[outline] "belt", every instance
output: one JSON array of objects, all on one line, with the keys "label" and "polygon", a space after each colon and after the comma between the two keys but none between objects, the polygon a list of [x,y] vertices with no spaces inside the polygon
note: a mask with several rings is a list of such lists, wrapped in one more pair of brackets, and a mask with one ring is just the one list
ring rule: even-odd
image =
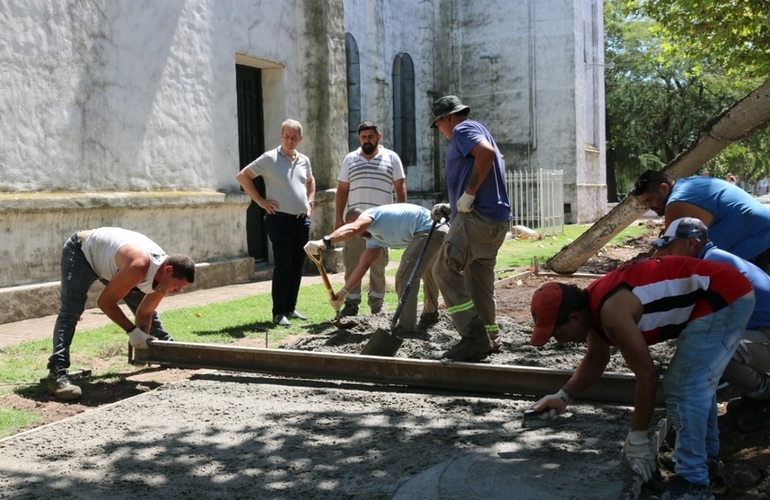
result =
[{"label": "belt", "polygon": [[281,212],[275,212],[272,214],[266,214],[269,215],[273,215],[288,218],[292,218],[297,219],[304,218],[308,215],[305,213],[296,214],[292,214]]}]

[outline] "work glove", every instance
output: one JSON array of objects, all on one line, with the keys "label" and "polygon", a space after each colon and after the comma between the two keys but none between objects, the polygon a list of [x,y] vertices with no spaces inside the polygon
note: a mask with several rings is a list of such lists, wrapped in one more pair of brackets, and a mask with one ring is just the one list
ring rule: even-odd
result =
[{"label": "work glove", "polygon": [[551,408],[549,411],[544,411],[540,416],[541,419],[548,419],[553,420],[566,410],[567,406],[571,401],[570,397],[564,390],[560,389],[557,393],[545,396],[538,401],[535,406],[535,409],[539,411]]},{"label": "work glove", "polygon": [[129,342],[132,347],[136,349],[148,349],[148,340],[151,341],[155,338],[151,336],[140,330],[140,329],[136,327],[128,332],[129,338]]},{"label": "work glove", "polygon": [[443,218],[448,220],[451,215],[451,208],[449,204],[445,203],[435,204],[431,211],[431,218],[435,221],[439,221]]},{"label": "work glove", "polygon": [[648,438],[646,430],[631,430],[628,435],[623,446],[623,451],[627,459],[632,470],[646,482],[651,479],[656,468],[655,456]]},{"label": "work glove", "polygon": [[464,192],[462,196],[459,199],[457,203],[457,208],[458,212],[467,213],[472,211],[474,205],[475,195]]},{"label": "work glove", "polygon": [[340,310],[348,294],[348,290],[343,287],[337,293],[334,298],[330,299],[329,303],[330,303],[331,307],[336,311]]},{"label": "work glove", "polygon": [[316,255],[322,253],[326,246],[322,239],[317,240],[311,240],[306,243],[304,247],[305,252],[311,255]]}]

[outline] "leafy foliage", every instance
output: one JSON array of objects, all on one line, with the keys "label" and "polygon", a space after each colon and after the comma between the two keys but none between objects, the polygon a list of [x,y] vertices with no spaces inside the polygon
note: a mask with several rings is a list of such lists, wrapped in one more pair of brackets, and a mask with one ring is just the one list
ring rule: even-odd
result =
[{"label": "leafy foliage", "polygon": [[708,61],[712,72],[718,71],[727,75],[758,77],[770,77],[770,3],[766,0],[630,0],[626,3],[630,9],[639,14],[648,16],[658,22],[652,28],[653,34],[669,41],[661,46],[667,58],[683,57],[691,60]]},{"label": "leafy foliage", "polygon": [[[702,128],[714,117],[760,84],[757,79],[731,77],[721,68],[722,58],[717,65],[707,52],[673,50],[681,45],[681,41],[675,41],[652,14],[664,16],[663,7],[670,8],[664,13],[687,11],[685,7],[695,3],[687,0],[651,1],[605,0],[605,27],[606,59],[614,64],[614,68],[606,73],[606,106],[608,154],[608,168],[614,172],[620,192],[626,192],[637,175],[648,168],[659,169],[672,160],[696,139]],[[767,158],[770,145],[768,134],[764,133],[750,141],[730,146],[724,153],[703,168],[723,177],[729,171],[743,178],[759,179],[768,173]],[[687,24],[681,17],[678,22],[680,28]]]}]

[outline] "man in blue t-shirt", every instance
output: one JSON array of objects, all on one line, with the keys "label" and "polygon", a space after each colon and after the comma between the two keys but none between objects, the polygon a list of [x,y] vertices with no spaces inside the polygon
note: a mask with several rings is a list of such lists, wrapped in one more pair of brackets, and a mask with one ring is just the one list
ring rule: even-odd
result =
[{"label": "man in blue t-shirt", "polygon": [[705,260],[725,263],[739,270],[752,284],[756,297],[755,307],[747,325],[744,336],[726,368],[722,378],[740,390],[744,393],[740,399],[731,402],[729,408],[749,412],[738,420],[739,427],[748,431],[770,426],[770,344],[770,277],[755,265],[741,258],[720,249],[709,239],[709,231],[699,218],[685,217],[673,221],[663,236],[651,244],[662,253],[699,258]]},{"label": "man in blue t-shirt", "polygon": [[444,217],[451,218],[451,226],[435,266],[435,274],[449,313],[461,337],[461,341],[445,353],[443,357],[458,361],[477,361],[500,347],[494,292],[494,268],[498,251],[504,240],[512,215],[505,187],[505,174],[500,152],[489,131],[477,121],[467,119],[471,108],[463,104],[457,96],[447,95],[436,100],[432,108],[433,117],[431,125],[449,140],[446,156],[446,175],[449,203],[436,204],[431,212],[434,221]]},{"label": "man in blue t-shirt", "polygon": [[770,210],[742,189],[725,181],[711,177],[691,177],[674,180],[662,172],[648,170],[641,175],[635,183],[632,193],[651,210],[664,217],[667,228],[673,220],[683,217],[694,217],[700,219],[709,229],[710,239],[721,249],[751,262],[766,272],[770,272]]},{"label": "man in blue t-shirt", "polygon": [[[401,299],[415,265],[424,246],[425,252],[414,277],[415,282],[405,300],[394,333],[412,332],[426,329],[438,322],[438,286],[434,278],[432,268],[437,254],[443,243],[448,227],[444,225],[437,225],[430,240],[426,241],[433,223],[429,209],[414,204],[398,203],[370,208],[362,212],[354,207],[346,213],[346,223],[320,240],[309,241],[305,246],[305,252],[314,255],[335,244],[344,242],[356,237],[365,238],[365,249],[361,254],[356,268],[351,271],[344,286],[329,303],[336,311],[340,310],[350,290],[359,284],[370,267],[381,255],[384,250],[390,248],[405,248],[396,276],[396,291]],[[422,278],[424,285],[424,305],[418,326],[416,316],[419,282]]]}]

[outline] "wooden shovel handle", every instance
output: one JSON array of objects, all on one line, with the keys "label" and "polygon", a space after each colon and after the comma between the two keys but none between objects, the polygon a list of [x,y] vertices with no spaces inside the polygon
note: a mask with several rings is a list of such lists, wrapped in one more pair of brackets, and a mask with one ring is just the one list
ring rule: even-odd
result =
[{"label": "wooden shovel handle", "polygon": [[331,284],[322,263],[322,254],[319,254],[318,257],[307,252],[306,253],[309,259],[314,262],[320,274],[325,287],[329,293],[331,299],[334,299],[336,295],[332,288]]}]

